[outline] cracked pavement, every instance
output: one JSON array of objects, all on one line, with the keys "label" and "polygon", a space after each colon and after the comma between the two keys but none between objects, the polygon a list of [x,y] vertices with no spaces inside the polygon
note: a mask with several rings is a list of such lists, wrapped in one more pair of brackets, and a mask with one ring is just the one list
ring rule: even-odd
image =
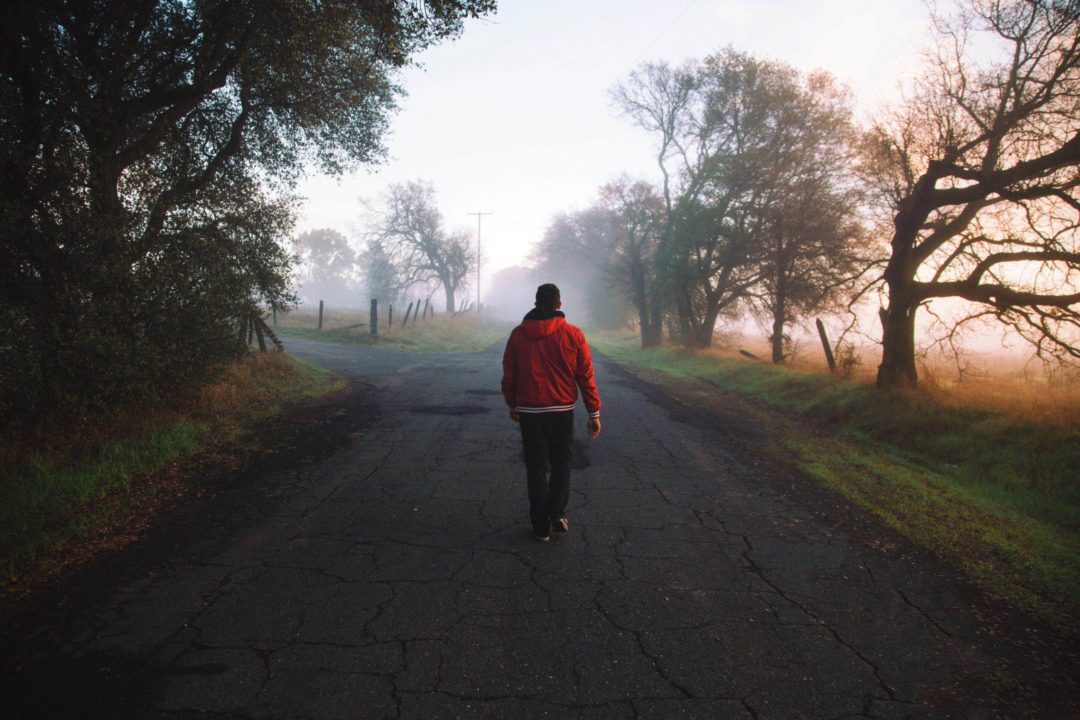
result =
[{"label": "cracked pavement", "polygon": [[1006,675],[1004,661],[1019,650],[972,614],[971,590],[947,575],[869,547],[832,518],[857,512],[832,497],[826,511],[814,506],[814,492],[791,493],[793,480],[729,441],[721,428],[675,416],[637,381],[598,357],[597,375],[604,406],[604,433],[598,441],[585,441],[584,413],[578,410],[569,533],[540,544],[530,534],[520,439],[498,393],[501,345],[476,354],[422,356],[290,339],[288,351],[367,382],[363,400],[331,421],[323,435],[256,463],[243,482],[84,573],[51,607],[26,614],[5,629],[6,676],[0,688],[19,717],[485,718],[792,718],[1071,717],[1077,700],[1053,689],[1029,689]]}]

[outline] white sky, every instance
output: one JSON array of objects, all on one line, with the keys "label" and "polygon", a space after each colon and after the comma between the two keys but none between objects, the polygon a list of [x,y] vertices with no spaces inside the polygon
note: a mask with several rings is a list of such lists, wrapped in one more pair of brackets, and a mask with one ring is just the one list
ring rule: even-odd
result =
[{"label": "white sky", "polygon": [[386,164],[339,179],[312,175],[299,189],[307,199],[300,214],[298,232],[328,226],[356,238],[360,229],[360,197],[376,200],[389,183],[421,178],[433,182],[446,225],[476,231],[476,217],[466,214],[480,210],[495,213],[483,218],[483,288],[489,287],[493,271],[523,262],[554,214],[587,206],[600,186],[621,173],[656,181],[653,138],[618,115],[608,100],[608,91],[640,63],[664,59],[675,64],[728,47],[787,62],[803,70],[825,69],[853,89],[859,114],[868,118],[918,66],[918,52],[929,40],[926,8],[922,0],[581,0],[500,0],[496,16],[468,23],[461,39],[431,49],[418,58],[425,67],[406,71],[400,81],[407,92],[387,140],[390,157]]}]

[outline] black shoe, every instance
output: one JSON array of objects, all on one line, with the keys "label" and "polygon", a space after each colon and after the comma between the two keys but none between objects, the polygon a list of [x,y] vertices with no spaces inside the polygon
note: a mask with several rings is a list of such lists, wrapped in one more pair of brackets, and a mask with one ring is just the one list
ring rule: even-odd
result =
[{"label": "black shoe", "polygon": [[551,521],[551,528],[553,532],[560,533],[567,533],[569,528],[568,519],[564,516],[559,516]]},{"label": "black shoe", "polygon": [[551,538],[549,531],[546,530],[542,531],[538,530],[534,530],[534,537],[543,542],[548,542]]}]

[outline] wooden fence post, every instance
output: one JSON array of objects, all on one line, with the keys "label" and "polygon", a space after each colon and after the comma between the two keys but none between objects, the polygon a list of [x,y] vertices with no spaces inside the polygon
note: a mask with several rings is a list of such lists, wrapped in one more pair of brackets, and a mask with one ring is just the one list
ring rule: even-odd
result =
[{"label": "wooden fence post", "polygon": [[407,327],[409,318],[411,314],[413,307],[414,302],[410,301],[407,309],[406,314],[402,323],[402,328]]},{"label": "wooden fence post", "polygon": [[319,303],[318,326],[318,330],[322,331],[323,327],[323,316],[324,304],[323,300],[320,300]]},{"label": "wooden fence post", "polygon": [[393,327],[393,308],[394,308],[393,304],[388,304],[388,327],[391,328]]},{"label": "wooden fence post", "polygon": [[430,298],[425,299],[424,316],[426,318],[428,317],[429,309],[431,317],[435,316],[433,308],[430,303]]},{"label": "wooden fence post", "polygon": [[256,318],[257,326],[261,326],[263,332],[273,343],[277,351],[284,351],[284,345],[270,327],[266,325],[262,318]]},{"label": "wooden fence post", "polygon": [[830,371],[830,373],[836,374],[836,363],[826,332],[825,326],[821,320],[817,318],[816,324]]},{"label": "wooden fence post", "polygon": [[252,325],[256,334],[258,342],[260,348],[260,352],[265,353],[266,351],[266,344],[262,328],[262,323],[261,318],[253,317],[252,321]]},{"label": "wooden fence post", "polygon": [[377,337],[378,331],[378,319],[377,299],[373,298],[370,302],[370,334]]}]

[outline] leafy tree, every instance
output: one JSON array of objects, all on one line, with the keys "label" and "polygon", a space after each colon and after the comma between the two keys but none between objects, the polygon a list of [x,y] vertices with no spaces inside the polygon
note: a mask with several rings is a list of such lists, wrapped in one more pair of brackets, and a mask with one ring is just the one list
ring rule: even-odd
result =
[{"label": "leafy tree", "polygon": [[492,11],[495,0],[426,0],[422,2],[109,0],[84,0],[79,2],[5,3],[0,26],[0,364],[4,369],[0,398],[5,417],[59,412],[74,417],[163,398],[181,377],[193,384],[240,348],[233,319],[261,303],[288,304],[289,257],[279,247],[291,233],[292,203],[287,190],[308,160],[332,172],[382,157],[381,138],[399,92],[392,77],[417,51],[460,32],[463,18]]},{"label": "leafy tree", "polygon": [[654,187],[646,182],[621,178],[604,186],[600,191],[600,204],[609,212],[613,235],[611,256],[608,261],[607,268],[612,284],[627,295],[637,312],[642,348],[660,344],[662,332],[661,322],[663,301],[659,294],[656,276],[656,252],[660,241],[664,219],[664,203]]},{"label": "leafy tree", "polygon": [[471,254],[469,236],[465,231],[449,232],[444,228],[442,216],[437,207],[434,188],[429,182],[411,181],[406,183],[390,185],[383,208],[378,214],[369,241],[378,243],[394,266],[400,287],[406,289],[415,285],[436,283],[444,289],[447,313],[455,311],[455,295],[471,270],[475,269],[475,257]]},{"label": "leafy tree", "polygon": [[371,298],[379,299],[380,304],[393,304],[401,296],[404,289],[401,285],[397,270],[380,241],[372,238],[368,243],[366,249],[360,257],[361,274],[364,280],[367,291]]},{"label": "leafy tree", "polygon": [[612,255],[615,239],[614,218],[606,207],[596,204],[579,211],[562,213],[554,217],[534,251],[532,260],[538,277],[543,278],[542,282],[553,282],[561,288],[564,303],[570,306],[580,303],[582,312],[594,324],[605,327],[615,327],[625,323],[625,308],[615,293],[610,292],[607,268]]},{"label": "leafy tree", "polygon": [[318,229],[304,233],[297,237],[294,243],[299,263],[297,278],[301,293],[308,303],[323,300],[342,306],[359,306],[360,300],[357,294],[358,256],[344,235],[334,229]]},{"label": "leafy tree", "polygon": [[[956,17],[934,19],[940,41],[911,97],[893,115],[875,126],[867,139],[864,167],[881,207],[893,217],[890,251],[883,275],[889,306],[883,310],[883,356],[876,382],[882,388],[916,385],[915,328],[917,310],[936,299],[953,298],[970,303],[971,311],[953,323],[953,327],[987,316],[1014,328],[1034,345],[1039,355],[1080,358],[1080,237],[1077,218],[1080,202],[1080,25],[1074,2],[967,0]],[[971,59],[972,47],[998,51],[996,62],[979,64]]]},{"label": "leafy tree", "polygon": [[776,76],[778,101],[772,113],[767,151],[757,158],[764,173],[761,181],[774,189],[769,202],[763,206],[762,243],[760,249],[761,281],[753,293],[754,304],[767,314],[771,322],[772,361],[779,364],[785,360],[784,343],[786,328],[800,318],[841,300],[841,291],[850,279],[867,239],[858,215],[864,197],[850,170],[855,136],[847,94],[825,73],[802,75],[786,68]]},{"label": "leafy tree", "polygon": [[715,324],[721,314],[734,312],[749,297],[763,275],[760,254],[766,230],[763,211],[780,198],[777,173],[767,162],[789,97],[791,68],[727,49],[702,61],[674,68],[664,64],[646,64],[613,92],[616,102],[641,127],[660,136],[660,149],[657,158],[661,171],[666,220],[657,253],[659,278],[676,309],[682,342],[705,347],[711,345]]}]

